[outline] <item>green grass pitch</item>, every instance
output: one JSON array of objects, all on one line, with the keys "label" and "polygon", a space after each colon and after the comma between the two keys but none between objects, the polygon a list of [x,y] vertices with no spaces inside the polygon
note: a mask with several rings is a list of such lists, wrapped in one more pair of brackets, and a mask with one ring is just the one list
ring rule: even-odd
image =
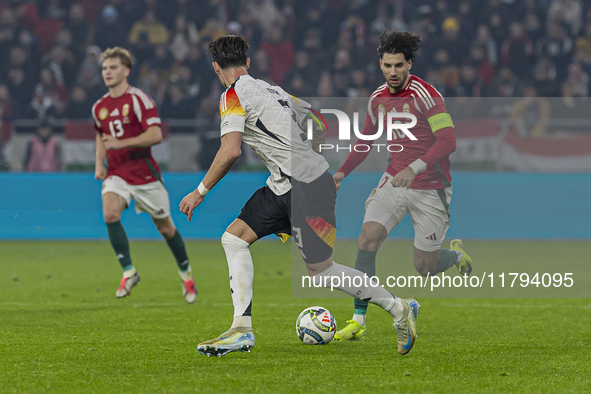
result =
[{"label": "green grass pitch", "polygon": [[[414,349],[406,356],[398,356],[390,318],[374,306],[368,312],[368,337],[366,341],[312,346],[303,345],[295,335],[295,319],[305,307],[319,304],[330,309],[341,327],[352,314],[352,302],[347,299],[301,299],[290,297],[290,247],[277,241],[261,242],[252,246],[255,268],[253,318],[257,343],[252,353],[233,353],[221,358],[207,358],[197,353],[196,346],[201,341],[215,337],[230,326],[232,313],[225,258],[220,242],[187,242],[200,295],[194,305],[184,303],[175,264],[164,242],[132,242],[132,257],[142,279],[129,298],[118,300],[114,295],[121,273],[108,242],[2,242],[0,246],[0,393],[25,392],[74,393],[185,392],[388,392],[418,393],[433,392],[527,392],[591,392],[591,314],[590,299],[418,299],[423,306],[418,321],[418,337]],[[470,241],[466,246],[481,253],[499,248],[499,242]],[[521,253],[534,252],[542,243],[519,242]],[[573,259],[588,260],[587,247],[580,247]],[[396,247],[411,251],[411,242],[402,241]]]}]

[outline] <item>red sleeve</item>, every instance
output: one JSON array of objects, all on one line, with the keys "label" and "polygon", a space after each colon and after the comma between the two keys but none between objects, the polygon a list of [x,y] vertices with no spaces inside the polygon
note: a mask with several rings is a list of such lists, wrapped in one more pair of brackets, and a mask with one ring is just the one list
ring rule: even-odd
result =
[{"label": "red sleeve", "polygon": [[445,127],[435,132],[434,136],[436,139],[435,143],[430,147],[427,153],[420,158],[422,160],[427,164],[427,167],[433,167],[443,159],[452,153],[456,150],[456,141],[453,127]]},{"label": "red sleeve", "polygon": [[[427,120],[433,116],[442,113],[448,113],[442,95],[430,84],[413,81],[412,88],[416,97],[416,102],[421,112]],[[435,138],[434,144],[430,147],[426,154],[419,158],[428,165],[426,167],[433,167],[443,159],[455,151],[456,147],[456,141],[453,127],[444,127],[432,133]]]},{"label": "red sleeve", "polygon": [[93,105],[92,109],[93,125],[95,130],[100,134],[104,133],[103,132],[101,124],[98,118],[97,110],[99,102],[97,102]]},{"label": "red sleeve", "polygon": [[151,126],[161,126],[161,119],[159,118],[155,103],[149,96],[142,91],[136,88],[131,88],[130,93],[132,94],[133,108],[134,112],[144,131]]},{"label": "red sleeve", "polygon": [[[367,144],[366,140],[358,139],[353,146],[345,161],[338,170],[338,172],[343,172],[347,176],[360,164],[364,161],[369,154],[374,145],[370,144],[370,149],[366,151],[363,149],[359,152],[355,151],[355,146],[362,144]],[[378,120],[372,107],[373,97],[371,97],[368,104],[368,111],[365,118],[362,134],[366,135],[371,134],[376,134],[378,126],[377,122]]]}]

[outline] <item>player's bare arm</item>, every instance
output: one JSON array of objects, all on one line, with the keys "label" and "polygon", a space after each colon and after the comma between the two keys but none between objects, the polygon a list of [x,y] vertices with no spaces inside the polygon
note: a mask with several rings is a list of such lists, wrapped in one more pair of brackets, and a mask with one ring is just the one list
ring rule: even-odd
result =
[{"label": "player's bare arm", "polygon": [[[202,182],[202,184],[207,191],[214,187],[230,170],[241,153],[242,132],[229,132],[221,137],[221,146]],[[181,211],[188,216],[188,220],[191,221],[194,209],[202,203],[204,199],[204,195],[198,188],[184,197],[179,206]]]},{"label": "player's bare arm", "polygon": [[160,126],[151,126],[138,136],[125,139],[118,139],[111,135],[103,134],[102,140],[106,149],[120,149],[138,147],[148,147],[159,144],[163,138],[162,131]]},{"label": "player's bare arm", "polygon": [[106,155],[106,150],[101,137],[97,132],[96,137],[96,150],[95,173],[95,179],[100,180],[104,180],[107,174],[107,170],[104,164],[104,162]]}]

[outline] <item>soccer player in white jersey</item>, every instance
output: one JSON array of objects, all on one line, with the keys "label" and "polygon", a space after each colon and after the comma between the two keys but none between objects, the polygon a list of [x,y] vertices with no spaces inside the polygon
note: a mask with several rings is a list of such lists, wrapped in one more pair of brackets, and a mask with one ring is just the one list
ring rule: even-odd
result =
[{"label": "soccer player in white jersey", "polygon": [[[410,113],[416,117],[418,123],[410,130],[417,140],[413,140],[402,132],[394,132],[388,143],[404,147],[391,153],[387,169],[366,202],[366,210],[361,234],[358,239],[358,251],[355,268],[370,276],[375,276],[375,257],[381,244],[407,213],[411,216],[415,232],[413,265],[422,276],[432,276],[445,271],[455,265],[461,274],[470,275],[472,259],[465,253],[461,240],[451,241],[451,250],[442,249],[441,245],[449,227],[450,219],[449,207],[452,193],[449,156],[456,148],[453,124],[440,93],[431,85],[410,73],[415,53],[419,49],[420,37],[412,33],[387,31],[382,34],[379,48],[380,66],[386,81],[370,96],[367,113],[362,133],[368,135],[374,134],[387,121],[386,112]],[[348,325],[336,333],[335,340],[361,340],[366,336],[365,320],[368,303],[358,298],[354,302],[355,312]],[[368,156],[369,150],[363,151],[353,149],[334,177],[336,186]],[[367,143],[362,138],[356,144]]]},{"label": "soccer player in white jersey", "polygon": [[[221,125],[221,146],[209,170],[196,190],[188,194],[180,203],[180,209],[191,220],[194,209],[202,203],[206,194],[224,177],[240,154],[242,141],[249,145],[264,162],[270,173],[266,186],[258,189],[246,203],[237,219],[227,228],[221,240],[227,258],[234,311],[234,318],[230,329],[216,338],[198,344],[200,354],[221,356],[233,351],[250,351],[255,343],[251,320],[252,290],[254,271],[249,246],[258,239],[271,234],[291,234],[300,249],[309,274],[316,284],[334,276],[364,277],[361,272],[333,262],[332,253],[336,235],[336,220],[334,211],[336,199],[336,185],[327,170],[329,166],[325,159],[313,150],[297,122],[301,110],[294,99],[280,88],[252,78],[247,71],[251,60],[245,55],[249,45],[242,36],[222,36],[208,45],[215,72],[226,89],[220,99]],[[381,307],[393,317],[398,336],[398,352],[405,355],[412,348],[416,335],[416,319],[420,305],[413,299],[404,300],[394,296],[380,286],[353,287],[345,285],[336,288],[352,296],[357,296]]]}]

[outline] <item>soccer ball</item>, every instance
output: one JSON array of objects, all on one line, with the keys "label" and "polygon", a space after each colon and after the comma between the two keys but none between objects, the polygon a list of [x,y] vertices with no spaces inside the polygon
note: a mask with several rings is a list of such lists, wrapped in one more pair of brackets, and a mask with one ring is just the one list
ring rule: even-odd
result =
[{"label": "soccer ball", "polygon": [[333,338],[335,334],[337,326],[336,321],[331,313],[327,309],[317,306],[306,308],[298,317],[296,323],[296,332],[301,341],[305,344],[314,345],[320,345],[329,343]]}]

